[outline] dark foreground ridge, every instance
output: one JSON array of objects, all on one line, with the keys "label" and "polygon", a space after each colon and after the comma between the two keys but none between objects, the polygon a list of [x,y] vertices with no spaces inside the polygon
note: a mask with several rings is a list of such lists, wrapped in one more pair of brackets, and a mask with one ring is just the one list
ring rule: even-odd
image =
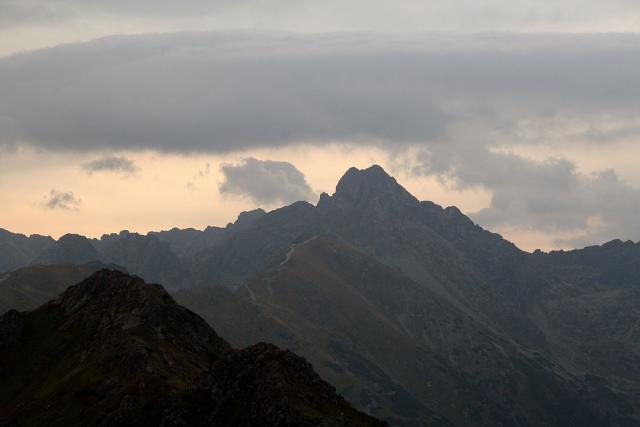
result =
[{"label": "dark foreground ridge", "polygon": [[294,354],[263,343],[236,351],[197,315],[177,304],[161,286],[144,283],[142,279],[112,270],[101,270],[66,291],[58,298],[31,312],[8,311],[0,321],[0,425],[101,426],[147,425],[154,426],[383,426],[381,422],[356,411],[314,372],[310,364]]}]

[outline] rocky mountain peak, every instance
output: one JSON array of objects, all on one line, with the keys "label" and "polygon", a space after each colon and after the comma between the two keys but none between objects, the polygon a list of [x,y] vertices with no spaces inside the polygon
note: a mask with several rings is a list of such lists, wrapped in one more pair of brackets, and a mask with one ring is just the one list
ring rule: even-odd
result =
[{"label": "rocky mountain peak", "polygon": [[143,279],[114,270],[102,269],[78,284],[70,287],[57,299],[51,302],[49,306],[62,308],[70,323],[90,332],[98,334],[137,328],[147,329],[154,334],[162,335],[165,339],[171,337],[182,342],[182,346],[199,348],[213,343],[223,350],[227,347],[226,343],[218,339],[202,319],[175,303],[172,297],[159,285],[145,283]]},{"label": "rocky mountain peak", "polygon": [[[117,270],[102,269],[96,272],[88,278],[76,285],[69,287],[54,303],[76,310],[81,309],[84,303],[116,305],[125,303],[136,304],[144,304],[146,299],[154,292],[157,299],[158,304],[170,303],[170,296],[159,286],[145,284],[141,278],[123,273]],[[111,301],[101,301],[107,298]]]},{"label": "rocky mountain peak", "polygon": [[235,232],[243,230],[249,227],[266,213],[263,209],[259,208],[253,210],[241,212],[235,222],[227,224],[226,228]]},{"label": "rocky mountain peak", "polygon": [[381,204],[392,204],[396,205],[417,204],[418,200],[413,196],[382,168],[377,164],[365,169],[350,168],[342,177],[337,184],[335,194],[330,198],[325,195],[321,195],[319,205],[326,205],[330,200],[340,204],[347,204],[355,206],[368,206]]}]

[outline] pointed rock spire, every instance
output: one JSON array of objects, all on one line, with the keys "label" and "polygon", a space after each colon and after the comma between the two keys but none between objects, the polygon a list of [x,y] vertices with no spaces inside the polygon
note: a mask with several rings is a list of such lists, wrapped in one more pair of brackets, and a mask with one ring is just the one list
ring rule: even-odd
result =
[{"label": "pointed rock spire", "polygon": [[382,203],[403,205],[408,204],[417,204],[418,200],[413,196],[382,168],[378,165],[374,165],[370,167],[362,170],[353,167],[348,170],[339,181],[336,187],[336,191],[332,198],[335,202],[359,205],[378,204]]}]

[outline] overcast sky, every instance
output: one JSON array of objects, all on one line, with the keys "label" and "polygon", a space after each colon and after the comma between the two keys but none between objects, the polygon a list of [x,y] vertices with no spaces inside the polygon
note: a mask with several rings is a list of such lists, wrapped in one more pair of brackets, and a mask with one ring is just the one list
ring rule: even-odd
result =
[{"label": "overcast sky", "polygon": [[640,240],[640,172],[636,162],[640,157],[640,35],[640,8],[636,1],[403,1],[179,1],[0,0],[0,200],[6,208],[0,220],[0,228],[57,235],[69,231],[93,235],[125,229],[141,231],[178,226],[224,225],[241,210],[260,206],[269,209],[301,198],[314,202],[320,191],[333,192],[334,184],[347,167],[380,163],[420,198],[458,206],[483,226],[502,233],[525,249],[583,246],[616,238]]}]

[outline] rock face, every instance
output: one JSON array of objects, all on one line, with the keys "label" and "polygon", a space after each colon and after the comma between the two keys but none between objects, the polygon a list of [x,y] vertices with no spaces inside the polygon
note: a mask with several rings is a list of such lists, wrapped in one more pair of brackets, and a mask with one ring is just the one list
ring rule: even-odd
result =
[{"label": "rock face", "polygon": [[419,204],[418,200],[401,186],[378,165],[374,165],[364,170],[360,170],[351,167],[338,182],[335,193],[332,197],[324,197],[319,205],[322,210],[330,206],[339,206],[349,209],[365,209],[373,213],[379,210],[391,213]]},{"label": "rock face", "polygon": [[314,373],[310,365],[297,356],[267,344],[258,345],[240,351],[234,350],[198,316],[175,303],[161,286],[145,284],[141,279],[112,270],[101,270],[77,285],[71,287],[58,298],[31,312],[10,311],[0,318],[0,371],[3,379],[0,385],[0,425],[39,425],[68,426],[104,425],[285,426],[382,426],[380,422],[354,410]]},{"label": "rock face", "polygon": [[[260,343],[234,353],[216,364],[207,376],[204,383],[212,393],[213,407],[213,418],[223,425],[259,425],[282,426],[317,425],[329,426],[346,425],[383,425],[375,422],[366,416],[354,413],[342,398],[337,395],[334,388],[320,379],[308,362],[288,351],[283,351],[271,344]],[[311,422],[315,418],[317,423]]]}]

